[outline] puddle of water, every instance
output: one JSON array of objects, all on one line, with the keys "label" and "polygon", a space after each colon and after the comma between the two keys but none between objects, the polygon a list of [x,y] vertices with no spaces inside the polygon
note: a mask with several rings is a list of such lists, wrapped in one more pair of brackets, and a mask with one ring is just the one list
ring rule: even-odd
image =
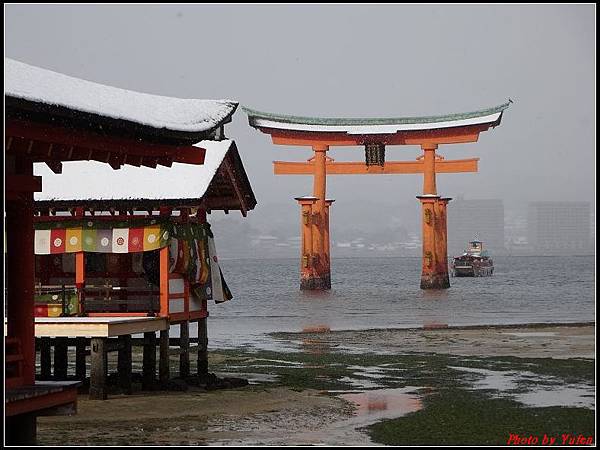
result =
[{"label": "puddle of water", "polygon": [[583,385],[568,385],[554,389],[538,389],[528,393],[517,395],[517,400],[528,406],[539,407],[562,406],[582,407],[589,409],[595,409],[595,400],[594,389],[589,386]]},{"label": "puddle of water", "polygon": [[396,418],[424,408],[416,391],[420,388],[412,387],[403,388],[350,391],[326,391],[330,393],[336,393],[338,397],[354,403],[356,410],[353,417],[335,422],[319,430],[302,432],[290,435],[286,441],[286,445],[338,445],[342,444],[348,446],[357,445],[379,445],[372,442],[367,434],[359,429],[377,422],[386,418]]},{"label": "puddle of water", "polygon": [[341,382],[349,383],[351,385],[357,388],[364,389],[369,389],[382,388],[386,386],[375,382],[368,379],[360,379],[348,377],[343,377],[338,380]]},{"label": "puddle of water", "polygon": [[[567,407],[582,407],[595,410],[595,386],[580,384],[565,384],[555,377],[540,376],[531,372],[496,371],[483,369],[448,366],[453,369],[483,375],[483,378],[472,383],[475,389],[492,389],[500,391],[504,395],[511,397],[527,406],[536,407],[562,406]],[[511,392],[522,388],[520,382],[536,380],[539,384],[525,393]]]},{"label": "puddle of water", "polygon": [[[260,358],[256,358],[255,361],[265,361],[269,362],[282,363],[290,365],[303,365],[303,363],[301,362],[290,361],[286,360],[270,359]],[[281,366],[276,366],[279,367]]]},{"label": "puddle of water", "polygon": [[340,398],[351,402],[356,405],[356,416],[345,423],[351,423],[355,426],[363,426],[371,424],[383,419],[396,418],[419,410],[423,408],[422,402],[416,391],[419,388],[413,387],[403,387],[405,388],[381,389],[373,390],[357,393],[348,393],[339,395]]},{"label": "puddle of water", "polygon": [[241,373],[237,372],[233,373],[219,372],[216,376],[223,377],[233,377],[244,378],[248,380],[249,384],[259,384],[264,382],[268,383],[278,381],[279,376],[274,374],[252,373]]}]

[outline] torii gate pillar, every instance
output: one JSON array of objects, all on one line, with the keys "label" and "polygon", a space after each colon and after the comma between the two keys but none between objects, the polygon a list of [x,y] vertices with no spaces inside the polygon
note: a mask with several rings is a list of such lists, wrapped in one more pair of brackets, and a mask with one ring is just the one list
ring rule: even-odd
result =
[{"label": "torii gate pillar", "polygon": [[447,251],[447,203],[452,199],[438,196],[436,188],[436,175],[435,166],[437,145],[421,145],[424,152],[424,179],[423,196],[417,196],[422,206],[422,271],[420,289],[445,289],[450,287],[448,272]]}]

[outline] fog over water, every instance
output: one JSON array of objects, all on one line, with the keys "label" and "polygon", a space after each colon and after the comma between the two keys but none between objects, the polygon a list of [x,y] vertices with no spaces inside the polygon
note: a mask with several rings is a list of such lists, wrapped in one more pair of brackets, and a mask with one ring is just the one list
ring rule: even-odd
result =
[{"label": "fog over water", "polygon": [[[438,177],[439,194],[477,199],[502,198],[507,212],[523,210],[529,201],[546,200],[595,201],[595,8],[591,5],[402,6],[398,5],[258,6],[174,5],[128,6],[106,5],[6,5],[5,10],[5,55],[21,61],[104,84],[162,95],[191,98],[230,98],[254,109],[300,115],[362,117],[430,115],[477,110],[514,100],[498,128],[482,133],[478,143],[441,146],[438,152],[447,158],[481,157],[479,174],[443,174]],[[298,209],[292,197],[312,193],[312,179],[303,176],[275,177],[272,160],[305,160],[311,155],[307,149],[272,145],[269,137],[248,126],[246,115],[239,109],[225,131],[236,140],[259,204],[246,221],[264,235],[276,228],[290,230],[287,237],[297,235]],[[418,232],[417,196],[422,190],[422,178],[416,175],[379,176],[331,176],[328,180],[328,196],[337,199],[332,214],[333,235],[352,231],[349,224],[362,228],[384,224]],[[420,154],[414,145],[387,147],[387,160],[411,160]],[[329,153],[337,160],[363,160],[363,148],[336,148]],[[237,213],[226,221],[242,221]],[[222,218],[220,213],[212,215],[215,223]]]}]

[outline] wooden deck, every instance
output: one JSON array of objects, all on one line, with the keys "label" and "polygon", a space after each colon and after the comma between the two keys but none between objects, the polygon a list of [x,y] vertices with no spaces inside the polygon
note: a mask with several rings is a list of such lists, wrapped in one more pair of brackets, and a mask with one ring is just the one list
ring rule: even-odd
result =
[{"label": "wooden deck", "polygon": [[[41,317],[35,317],[35,337],[86,337],[90,338],[99,337],[112,337],[145,333],[150,332],[163,331],[169,329],[169,324],[166,318],[156,317],[55,317],[51,318]],[[5,321],[5,335],[6,333],[6,319]]]},{"label": "wooden deck", "polygon": [[[132,393],[132,345],[143,345],[142,390],[154,390],[158,384],[165,386],[170,378],[170,356],[175,350],[170,349],[169,329],[174,324],[164,317],[35,317],[35,328],[36,346],[40,359],[40,372],[37,376],[39,380],[68,380],[69,354],[69,347],[74,348],[75,364],[75,378],[83,382],[87,377],[86,360],[89,361],[90,399],[107,399],[108,352],[118,352],[118,368],[119,386],[124,393]],[[179,376],[186,379],[190,374],[190,350],[189,321],[176,323],[180,328],[179,347],[176,351],[179,355],[180,365]],[[197,353],[198,363],[198,375],[204,375],[208,372],[206,318],[198,319]],[[157,364],[157,347],[159,355],[159,378],[156,380]],[[143,339],[133,339],[133,335],[143,335]],[[5,334],[7,323],[5,319]]]},{"label": "wooden deck", "polygon": [[36,382],[35,385],[6,389],[5,394],[5,401],[6,415],[11,416],[33,412],[37,415],[70,415],[76,412],[77,387],[81,384],[80,382],[58,381],[46,381],[42,382]]}]

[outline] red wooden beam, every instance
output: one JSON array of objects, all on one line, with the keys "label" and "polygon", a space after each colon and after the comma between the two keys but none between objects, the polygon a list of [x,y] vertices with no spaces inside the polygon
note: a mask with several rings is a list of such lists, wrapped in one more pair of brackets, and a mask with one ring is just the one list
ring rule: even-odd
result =
[{"label": "red wooden beam", "polygon": [[[62,127],[18,120],[9,120],[6,124],[5,133],[7,138],[16,137],[56,145],[64,145],[70,147],[82,147],[94,151],[116,153],[122,155],[136,155],[144,157],[163,158],[182,163],[197,164],[203,164],[206,150],[195,146],[168,145],[142,142],[135,140],[112,136],[103,136],[86,130],[72,130]],[[82,159],[95,159],[92,151],[89,158],[79,158]]]},{"label": "red wooden beam", "polygon": [[274,144],[308,146],[318,145],[339,146],[350,146],[363,145],[367,143],[382,143],[386,145],[402,145],[443,144],[477,142],[480,132],[488,130],[493,124],[481,124],[458,127],[413,131],[403,131],[387,134],[360,134],[354,135],[343,132],[323,132],[287,130],[260,127],[260,131],[271,135]]},{"label": "red wooden beam", "polygon": [[[327,175],[352,174],[409,174],[424,173],[424,162],[420,160],[416,161],[392,161],[386,162],[384,166],[368,166],[363,162],[326,162],[326,171]],[[473,159],[455,160],[437,160],[435,163],[435,173],[442,173],[477,172],[479,158],[471,158]],[[279,175],[314,175],[314,163],[310,162],[296,162],[274,161],[274,174]]]},{"label": "red wooden beam", "polygon": [[6,190],[14,192],[42,192],[42,179],[40,176],[20,175],[12,175],[8,174],[6,177]]}]

